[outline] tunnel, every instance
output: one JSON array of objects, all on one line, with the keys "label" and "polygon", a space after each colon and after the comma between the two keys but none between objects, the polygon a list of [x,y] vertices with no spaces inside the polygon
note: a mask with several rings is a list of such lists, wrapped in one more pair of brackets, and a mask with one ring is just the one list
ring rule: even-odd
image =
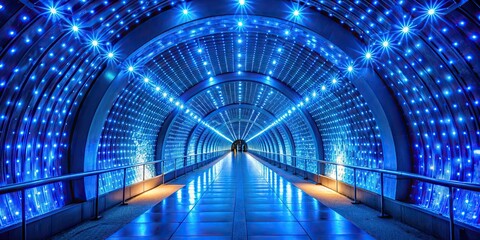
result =
[{"label": "tunnel", "polygon": [[[364,0],[177,0],[105,0],[0,0],[0,239],[46,239],[119,208],[130,208],[138,197],[188,179],[192,180],[171,196],[192,194],[194,201],[202,191],[228,186],[236,191],[235,206],[249,205],[249,190],[268,188],[272,196],[288,196],[295,203],[303,199],[329,205],[308,189],[326,189],[354,202],[344,219],[356,229],[354,218],[347,216],[363,206],[380,213],[377,226],[384,226],[387,217],[430,237],[445,239],[479,239],[480,228],[480,4],[473,0],[442,1]],[[249,223],[247,214],[244,230],[225,233],[226,238],[247,239],[283,230]],[[390,239],[386,233],[361,224],[349,238]],[[307,240],[334,235],[316,234],[318,224],[309,227],[296,216]],[[165,238],[174,240],[178,230]],[[167,204],[170,196],[157,204]],[[201,225],[192,225],[192,229],[202,229]],[[190,186],[200,192],[187,191]],[[288,207],[294,203],[282,201]],[[342,228],[336,225],[327,230]]]},{"label": "tunnel", "polygon": [[246,140],[238,139],[232,143],[231,150],[235,152],[247,152],[248,150],[248,144],[244,141]]}]

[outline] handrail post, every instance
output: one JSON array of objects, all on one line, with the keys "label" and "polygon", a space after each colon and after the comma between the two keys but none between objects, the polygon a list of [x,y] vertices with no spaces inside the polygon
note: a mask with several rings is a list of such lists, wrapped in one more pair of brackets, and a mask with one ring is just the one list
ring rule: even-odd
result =
[{"label": "handrail post", "polygon": [[177,158],[174,158],[174,178],[177,179],[177,165],[176,167]]},{"label": "handrail post", "polygon": [[146,178],[145,175],[145,164],[143,164],[143,180],[144,182]]},{"label": "handrail post", "polygon": [[183,175],[187,174],[186,173],[186,168],[188,165],[188,158],[190,157],[186,156],[182,159],[184,160],[183,163],[184,174]]},{"label": "handrail post", "polygon": [[120,205],[128,205],[125,200],[126,200],[126,169],[128,168],[124,168],[123,175],[123,189],[122,204]]},{"label": "handrail post", "polygon": [[165,184],[165,161],[162,161],[161,164],[161,168],[162,180],[162,184]]},{"label": "handrail post", "polygon": [[320,184],[321,168],[321,164],[323,164],[319,161],[316,162],[317,169],[317,173],[316,173],[317,175],[316,184]]},{"label": "handrail post", "polygon": [[293,175],[296,175],[296,170],[297,166],[296,157],[292,156],[292,160],[293,170]]},{"label": "handrail post", "polygon": [[381,218],[385,218],[388,217],[385,213],[384,209],[385,205],[384,198],[384,175],[382,171],[380,174],[380,175],[381,195],[381,205],[380,207],[381,213],[379,217]]},{"label": "handrail post", "polygon": [[304,178],[305,180],[308,179],[307,170],[307,160],[305,157],[304,162]]},{"label": "handrail post", "polygon": [[338,165],[335,165],[335,180],[336,190],[338,193]]},{"label": "handrail post", "polygon": [[354,201],[353,199],[352,204],[359,204],[359,202],[357,200],[357,183],[356,179],[357,177],[356,172],[356,168],[353,168],[353,172],[354,188]]},{"label": "handrail post", "polygon": [[96,188],[95,205],[95,215],[94,220],[98,220],[102,217],[99,214],[99,180],[100,174],[96,174]]},{"label": "handrail post", "polygon": [[22,223],[21,227],[22,233],[22,240],[26,240],[27,238],[27,231],[26,214],[26,202],[25,195],[26,197],[25,191],[27,190],[23,189],[22,188],[21,195],[21,199],[22,219]]},{"label": "handrail post", "polygon": [[285,171],[288,171],[287,156],[285,155],[284,154],[283,159],[284,159]]},{"label": "handrail post", "polygon": [[455,239],[454,224],[454,191],[453,187],[450,186],[449,189],[449,224],[450,240],[454,240]]},{"label": "handrail post", "polygon": [[190,160],[192,164],[192,171],[194,171],[196,166],[196,155],[192,155]]}]

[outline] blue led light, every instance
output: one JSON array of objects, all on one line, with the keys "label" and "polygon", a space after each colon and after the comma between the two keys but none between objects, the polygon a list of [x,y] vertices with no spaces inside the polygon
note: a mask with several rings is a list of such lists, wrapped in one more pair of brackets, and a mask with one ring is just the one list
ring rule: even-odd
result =
[{"label": "blue led light", "polygon": [[354,66],[352,65],[348,65],[347,67],[347,71],[351,73],[352,72],[354,71]]},{"label": "blue led light", "polygon": [[77,25],[72,25],[71,28],[72,32],[76,32],[75,33],[79,31],[79,26]]},{"label": "blue led light", "polygon": [[372,59],[372,52],[368,51],[366,52],[365,53],[365,59],[369,60]]},{"label": "blue led light", "polygon": [[302,6],[298,3],[294,3],[293,5],[289,7],[289,11],[290,11],[288,19],[295,22],[301,22],[303,19],[304,18],[303,13],[304,7]]},{"label": "blue led light", "polygon": [[57,8],[55,7],[49,7],[49,13],[53,15],[55,15],[59,14]]},{"label": "blue led light", "polygon": [[381,43],[382,47],[385,48],[389,48],[390,46],[390,42],[387,40],[383,40]]},{"label": "blue led light", "polygon": [[444,2],[442,1],[434,1],[436,2],[431,2],[421,8],[423,15],[421,18],[422,20],[426,20],[428,22],[435,22],[440,16],[444,14],[444,10],[445,10],[443,7]]}]

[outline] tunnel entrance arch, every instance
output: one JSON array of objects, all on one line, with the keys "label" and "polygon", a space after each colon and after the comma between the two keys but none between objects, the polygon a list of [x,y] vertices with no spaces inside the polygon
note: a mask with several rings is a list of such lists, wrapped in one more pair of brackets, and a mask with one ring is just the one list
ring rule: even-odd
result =
[{"label": "tunnel entrance arch", "polygon": [[245,140],[239,139],[235,141],[234,141],[231,146],[231,151],[236,152],[247,152],[248,150],[248,146]]}]

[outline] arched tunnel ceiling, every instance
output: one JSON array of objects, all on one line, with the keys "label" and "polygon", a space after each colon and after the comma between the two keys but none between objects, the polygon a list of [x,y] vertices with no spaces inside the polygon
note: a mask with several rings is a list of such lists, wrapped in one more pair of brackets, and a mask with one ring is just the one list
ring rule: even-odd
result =
[{"label": "arched tunnel ceiling", "polygon": [[[192,112],[195,112],[202,116],[205,116],[204,121],[209,122],[209,125],[223,133],[226,133],[230,139],[250,139],[254,134],[259,132],[263,129],[282,116],[287,111],[292,111],[296,106],[294,102],[276,90],[258,82],[239,82],[229,82],[217,85],[206,89],[187,101],[186,105],[191,106]],[[184,122],[174,121],[172,125],[179,124],[184,124]],[[300,118],[295,119],[300,123],[307,124]],[[189,109],[183,113],[188,115],[192,114]]]},{"label": "arched tunnel ceiling", "polygon": [[[181,1],[55,1],[12,1],[0,2],[0,105],[0,145],[2,149],[0,185],[37,179],[75,172],[155,160],[165,148],[175,156],[228,149],[230,145],[226,138],[236,138],[235,131],[257,133],[249,144],[250,149],[274,151],[375,168],[399,169],[437,178],[479,183],[480,127],[479,57],[480,8],[475,1],[432,1],[428,2],[400,1],[287,1],[280,0],[248,1],[241,7],[237,1],[218,0],[215,4],[207,0]],[[394,197],[396,190],[403,189],[403,198],[430,210],[445,213],[446,190],[416,181],[408,186],[388,188],[387,193]],[[66,204],[72,193],[55,183],[40,195],[34,194],[29,217],[48,212]],[[457,206],[456,219],[477,225],[479,195],[459,190],[456,198],[471,203]],[[18,196],[14,194],[0,197],[9,210],[0,213],[0,227],[17,222]],[[218,75],[237,74],[259,74],[265,83],[241,80],[222,83]],[[378,176],[363,176],[359,186],[377,192]],[[294,94],[287,94],[268,83],[268,77],[280,82]],[[115,189],[115,176],[109,176],[102,180],[104,190]],[[203,83],[207,87],[198,94],[184,99],[185,93]],[[250,107],[214,112],[233,103]],[[351,182],[352,174],[346,171],[341,174],[344,181]],[[238,88],[240,82],[245,85],[241,95]],[[134,183],[136,176],[132,175],[129,181]]]}]

